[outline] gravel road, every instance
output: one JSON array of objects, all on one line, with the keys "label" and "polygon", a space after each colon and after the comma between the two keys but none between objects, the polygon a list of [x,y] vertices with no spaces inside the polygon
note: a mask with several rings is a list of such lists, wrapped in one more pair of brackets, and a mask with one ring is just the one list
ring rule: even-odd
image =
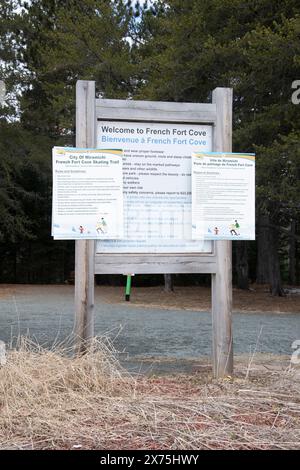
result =
[{"label": "gravel road", "polygon": [[[112,339],[117,350],[121,352],[120,358],[132,369],[159,362],[167,371],[175,369],[185,369],[187,364],[196,360],[201,356],[209,356],[211,352],[211,316],[209,312],[184,311],[134,307],[129,304],[106,304],[96,294],[95,317],[95,334],[106,335]],[[29,289],[18,289],[14,295],[7,295],[0,299],[0,340],[7,342],[17,336],[28,332],[40,342],[49,345],[57,339],[61,340],[71,335],[73,324],[73,286],[33,286]],[[292,342],[300,338],[300,314],[292,314],[234,313],[233,318],[234,348],[235,354],[252,354],[254,351],[279,355],[290,355]]]}]

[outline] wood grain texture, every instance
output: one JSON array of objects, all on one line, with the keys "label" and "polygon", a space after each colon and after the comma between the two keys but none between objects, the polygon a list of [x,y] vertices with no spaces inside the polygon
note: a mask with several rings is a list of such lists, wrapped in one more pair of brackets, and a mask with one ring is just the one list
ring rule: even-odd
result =
[{"label": "wood grain texture", "polygon": [[179,103],[167,102],[145,101],[119,100],[100,99],[96,99],[96,109],[97,119],[108,120],[142,121],[151,122],[171,122],[186,123],[213,124],[216,120],[216,105],[211,103]]},{"label": "wood grain texture", "polygon": [[[75,240],[75,319],[74,324],[75,346],[77,353],[85,352],[89,340],[94,336],[94,272],[95,244],[94,240]],[[95,82],[87,81],[78,81],[76,87],[76,146],[80,148],[94,148],[96,141],[96,124],[95,101]]]},{"label": "wood grain texture", "polygon": [[[215,250],[217,258],[217,269],[216,273],[212,275],[212,316],[213,338],[213,372],[215,377],[220,378],[233,374],[233,348],[232,325],[232,241],[215,241]],[[232,152],[232,101],[233,93],[232,89],[226,88],[216,88],[213,92],[213,101],[216,105],[217,116],[213,138],[214,151],[225,152]]]},{"label": "wood grain texture", "polygon": [[119,254],[119,255],[96,254],[95,259],[95,274],[125,274],[129,272],[137,274],[193,273],[216,273],[217,265],[215,256],[199,255],[140,255]]}]

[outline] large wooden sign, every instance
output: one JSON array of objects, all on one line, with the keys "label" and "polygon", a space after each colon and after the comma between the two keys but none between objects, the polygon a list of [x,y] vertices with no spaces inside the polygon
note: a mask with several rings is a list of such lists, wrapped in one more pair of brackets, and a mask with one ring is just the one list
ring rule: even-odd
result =
[{"label": "large wooden sign", "polygon": [[75,330],[77,337],[77,350],[85,349],[85,342],[93,336],[94,274],[159,273],[212,273],[213,368],[215,376],[221,377],[232,373],[233,363],[231,320],[232,299],[231,294],[231,241],[192,240],[192,231],[191,165],[193,152],[232,152],[232,89],[216,88],[212,94],[212,103],[201,104],[95,99],[95,82],[78,80],[76,104],[76,145],[81,148],[122,149],[124,153],[123,168],[125,236],[123,240],[94,241],[90,240],[76,240],[75,273]]}]

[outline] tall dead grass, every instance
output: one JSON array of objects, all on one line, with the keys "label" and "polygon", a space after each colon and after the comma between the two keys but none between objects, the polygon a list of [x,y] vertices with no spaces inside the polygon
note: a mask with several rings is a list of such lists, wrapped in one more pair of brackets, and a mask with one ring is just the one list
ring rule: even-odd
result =
[{"label": "tall dead grass", "polygon": [[257,368],[251,362],[251,372],[246,364],[238,366],[235,379],[230,378],[220,381],[212,379],[209,371],[187,376],[182,375],[159,377],[132,377],[121,368],[111,347],[96,338],[88,354],[75,358],[71,357],[67,348],[59,347],[50,351],[23,337],[18,348],[9,351],[7,364],[0,369],[0,449],[202,449],[300,449],[300,387],[299,372],[288,367],[284,370]]}]

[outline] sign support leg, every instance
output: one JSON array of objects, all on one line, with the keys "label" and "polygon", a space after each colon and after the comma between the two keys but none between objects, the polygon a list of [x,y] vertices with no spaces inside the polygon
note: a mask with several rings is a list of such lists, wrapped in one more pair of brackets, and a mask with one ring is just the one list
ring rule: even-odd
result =
[{"label": "sign support leg", "polygon": [[[232,327],[232,242],[221,240],[215,242],[215,247],[217,263],[217,269],[215,274],[212,274],[212,310],[213,350],[213,373],[216,378],[221,378],[233,374],[233,350]],[[216,88],[213,92],[212,100],[216,105],[216,124],[214,130],[214,151],[219,152],[232,152],[232,89],[228,88]]]},{"label": "sign support leg", "polygon": [[[89,345],[89,341],[94,335],[94,286],[95,240],[75,240],[75,319],[74,323],[75,345],[75,349],[78,354],[85,352]],[[96,125],[95,104],[95,82],[79,80],[76,86],[76,146],[82,148],[95,148]]]},{"label": "sign support leg", "polygon": [[84,353],[88,348],[89,344],[89,340],[93,338],[94,334],[94,240],[76,240],[75,243],[75,322],[74,326],[75,340],[75,348],[77,353]]}]

